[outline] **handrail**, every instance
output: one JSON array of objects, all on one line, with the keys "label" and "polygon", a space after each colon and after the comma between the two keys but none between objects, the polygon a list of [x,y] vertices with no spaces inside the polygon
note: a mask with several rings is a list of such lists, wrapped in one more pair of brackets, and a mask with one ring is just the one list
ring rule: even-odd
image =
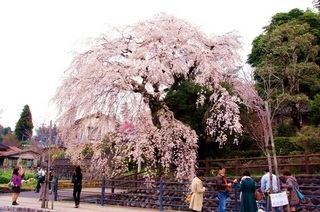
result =
[{"label": "handrail", "polygon": [[[262,157],[242,158],[237,157],[230,159],[213,159],[197,160],[199,169],[205,170],[205,176],[209,176],[211,170],[217,170],[219,165],[223,165],[229,170],[234,170],[234,176],[241,176],[240,170],[246,169],[247,170],[257,170],[257,173],[261,173],[263,167],[268,167],[267,161],[267,157]],[[317,167],[320,166],[320,154],[312,154],[304,153],[306,154],[295,155],[281,156],[277,156],[278,166],[279,168],[290,167],[295,167],[300,169],[300,172],[305,173],[309,175],[317,171]]]},{"label": "handrail", "polygon": [[[117,204],[138,207],[146,207],[159,208],[160,212],[170,208],[176,210],[186,210],[189,204],[185,201],[186,195],[190,192],[189,189],[190,182],[179,182],[165,181],[163,180],[152,182],[149,187],[143,180],[121,180],[107,179],[101,178],[101,192],[96,191],[96,192],[89,191],[94,199],[94,200],[102,206],[105,204]],[[209,211],[216,210],[219,202],[215,188],[215,183],[211,180],[205,180],[204,183],[207,188],[204,197],[204,208]],[[233,187],[232,194],[227,201],[227,211],[238,211],[239,204],[237,187]],[[300,186],[300,190],[305,193],[305,197],[310,200],[313,198],[319,199],[320,195],[307,192],[309,190],[320,189],[320,185],[310,185],[304,184]],[[312,205],[312,201],[302,204],[302,207],[314,207],[320,209],[320,205]],[[112,186],[110,182],[117,183],[122,182],[130,186]],[[93,199],[85,195],[83,201],[92,201]],[[54,194],[58,196],[57,184],[54,185]],[[131,186],[136,184],[140,186],[134,187]],[[263,200],[258,203],[263,205]],[[257,184],[257,188],[259,188],[259,184]],[[57,183],[58,181],[53,182]]]}]

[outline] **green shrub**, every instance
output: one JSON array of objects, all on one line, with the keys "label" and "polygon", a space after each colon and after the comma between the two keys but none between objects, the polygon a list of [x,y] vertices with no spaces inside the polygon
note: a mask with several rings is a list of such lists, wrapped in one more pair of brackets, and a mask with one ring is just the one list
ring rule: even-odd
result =
[{"label": "green shrub", "polygon": [[306,152],[312,153],[316,153],[320,152],[320,144],[319,146],[320,140],[320,127],[309,126],[305,126],[301,128],[302,129],[298,132],[298,136],[294,139],[295,144]]},{"label": "green shrub", "polygon": [[37,179],[36,178],[36,174],[31,172],[26,172],[24,178],[26,180],[30,179],[31,178]]},{"label": "green shrub", "polygon": [[262,151],[260,150],[245,150],[241,151],[235,150],[229,153],[231,154],[227,155],[231,158],[237,157],[242,158],[259,157],[261,157]]},{"label": "green shrub", "polygon": [[291,137],[296,135],[296,131],[295,127],[291,124],[282,123],[277,126],[277,136],[282,137]]},{"label": "green shrub", "polygon": [[[0,173],[0,184],[6,184],[10,182],[12,175],[12,171],[10,170],[1,170]],[[26,172],[24,178],[22,179],[27,180],[31,178],[37,179],[36,178],[36,174],[31,172]]]},{"label": "green shrub", "polygon": [[28,141],[21,141],[21,146],[30,146],[30,142]]},{"label": "green shrub", "polygon": [[298,150],[294,144],[291,137],[275,137],[274,143],[275,142],[276,151],[277,155],[289,155],[293,152]]},{"label": "green shrub", "polygon": [[10,171],[3,171],[0,177],[0,184],[6,184],[10,182],[12,176],[12,172]]}]

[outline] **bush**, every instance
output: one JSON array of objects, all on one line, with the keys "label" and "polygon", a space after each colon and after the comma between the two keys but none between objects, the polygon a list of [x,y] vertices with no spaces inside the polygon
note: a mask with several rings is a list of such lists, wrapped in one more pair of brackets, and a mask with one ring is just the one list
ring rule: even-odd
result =
[{"label": "bush", "polygon": [[239,151],[235,150],[231,152],[230,152],[228,156],[231,158],[237,157],[242,158],[259,157],[261,157],[262,151],[260,150],[247,150]]},{"label": "bush", "polygon": [[295,144],[306,152],[313,153],[318,153],[320,150],[320,145],[319,147],[320,139],[320,128],[318,127],[309,126],[305,126],[299,131],[298,135],[295,139]]},{"label": "bush", "polygon": [[37,179],[36,178],[36,174],[35,173],[27,172],[26,171],[24,178],[26,180],[30,179],[31,178]]},{"label": "bush", "polygon": [[[10,170],[0,170],[0,184],[6,184],[10,182],[12,175],[12,171]],[[27,172],[26,171],[24,178],[22,179],[27,180],[31,178],[32,178],[36,179],[36,175],[35,173]]]},{"label": "bush", "polygon": [[282,137],[291,137],[296,135],[296,131],[295,127],[291,124],[288,124],[282,123],[278,125],[277,130],[277,136]]},{"label": "bush", "polygon": [[0,178],[0,184],[6,184],[10,182],[12,175],[12,171],[2,171]]},{"label": "bush", "polygon": [[293,139],[294,138],[288,137],[275,137],[275,143],[276,151],[277,155],[289,155],[298,150],[294,144]]}]

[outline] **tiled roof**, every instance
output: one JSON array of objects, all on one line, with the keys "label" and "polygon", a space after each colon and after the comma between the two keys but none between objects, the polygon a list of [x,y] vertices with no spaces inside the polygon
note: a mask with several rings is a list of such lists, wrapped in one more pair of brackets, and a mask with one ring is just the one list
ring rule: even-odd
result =
[{"label": "tiled roof", "polygon": [[14,154],[17,154],[23,151],[23,150],[20,149],[20,148],[13,146],[6,146],[9,148],[5,151],[0,151],[0,156],[6,156]]},{"label": "tiled roof", "polygon": [[9,149],[9,147],[5,145],[1,144],[0,145],[0,151],[7,151],[5,150]]}]

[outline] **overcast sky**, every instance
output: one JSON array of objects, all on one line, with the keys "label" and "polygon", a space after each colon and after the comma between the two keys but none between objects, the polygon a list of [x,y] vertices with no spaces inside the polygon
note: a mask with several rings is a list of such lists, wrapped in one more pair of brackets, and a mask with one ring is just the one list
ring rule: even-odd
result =
[{"label": "overcast sky", "polygon": [[85,49],[83,40],[88,37],[97,37],[106,30],[106,26],[115,26],[126,25],[152,18],[158,13],[163,12],[187,20],[194,25],[199,26],[206,33],[220,35],[236,30],[244,39],[244,57],[250,53],[252,40],[262,32],[262,27],[268,25],[272,16],[279,12],[287,12],[295,8],[305,10],[312,7],[312,0],[200,0],[196,1],[184,0],[119,0],[113,1],[101,0],[0,0],[0,90],[1,94],[0,107],[3,111],[0,120],[2,126],[14,129],[24,106],[28,104],[31,110],[35,127],[39,127],[43,123],[48,124],[51,119],[54,123],[56,114],[53,105],[50,105],[50,99],[54,96],[56,89],[60,84],[60,80],[72,59],[71,51]]}]

